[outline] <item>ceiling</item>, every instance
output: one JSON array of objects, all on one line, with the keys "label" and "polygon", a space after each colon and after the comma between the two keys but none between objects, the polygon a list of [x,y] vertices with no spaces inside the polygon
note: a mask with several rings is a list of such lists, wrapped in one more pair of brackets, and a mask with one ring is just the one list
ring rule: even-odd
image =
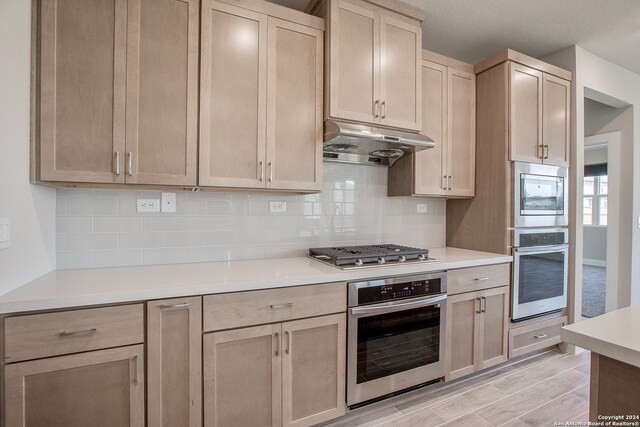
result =
[{"label": "ceiling", "polygon": [[[423,48],[474,64],[482,61],[507,47],[539,59],[575,44],[607,60],[640,74],[640,0],[402,0],[426,11],[427,17],[423,25]],[[303,11],[309,0],[272,0],[277,3]]]}]

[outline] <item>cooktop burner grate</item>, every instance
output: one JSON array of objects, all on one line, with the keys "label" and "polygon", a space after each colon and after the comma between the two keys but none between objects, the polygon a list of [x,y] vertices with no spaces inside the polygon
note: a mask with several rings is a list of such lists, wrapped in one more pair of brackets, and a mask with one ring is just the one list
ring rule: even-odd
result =
[{"label": "cooktop burner grate", "polygon": [[321,248],[313,248],[309,249],[309,255],[313,258],[338,266],[362,266],[366,264],[376,264],[397,263],[409,261],[428,261],[429,250],[409,247],[391,244],[383,244],[381,245],[371,245]]}]

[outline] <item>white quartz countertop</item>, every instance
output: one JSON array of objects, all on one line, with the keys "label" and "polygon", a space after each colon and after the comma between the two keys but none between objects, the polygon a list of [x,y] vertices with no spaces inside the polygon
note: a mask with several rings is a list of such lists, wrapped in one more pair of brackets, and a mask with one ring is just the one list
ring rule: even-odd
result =
[{"label": "white quartz countertop", "polygon": [[610,312],[600,316],[563,327],[561,331],[562,340],[569,343],[608,357],[640,368],[640,304]]},{"label": "white quartz countertop", "polygon": [[430,249],[430,257],[436,258],[438,262],[392,266],[376,267],[346,271],[305,257],[202,263],[69,270],[53,271],[0,297],[0,314],[71,307],[220,293],[355,280],[420,273],[510,262],[513,257],[502,255],[452,248]]}]

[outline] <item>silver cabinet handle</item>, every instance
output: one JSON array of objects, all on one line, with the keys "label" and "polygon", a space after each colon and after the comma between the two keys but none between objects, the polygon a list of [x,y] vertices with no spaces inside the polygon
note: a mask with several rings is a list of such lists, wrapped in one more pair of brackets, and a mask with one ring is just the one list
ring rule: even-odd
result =
[{"label": "silver cabinet handle", "polygon": [[386,118],[386,101],[382,101],[381,106],[381,118]]},{"label": "silver cabinet handle", "polygon": [[259,164],[260,171],[259,174],[259,181],[264,181],[265,172],[265,168],[264,161],[260,161]]},{"label": "silver cabinet handle", "polygon": [[481,298],[477,297],[479,298],[476,298],[477,305],[478,309],[476,311],[477,314],[481,314],[482,313],[481,304]]},{"label": "silver cabinet handle", "polygon": [[478,281],[485,281],[489,279],[488,277],[484,276],[476,278],[473,280]]},{"label": "silver cabinet handle", "polygon": [[542,334],[540,335],[535,335],[533,336],[537,339],[542,339],[547,337],[547,334]]},{"label": "silver cabinet handle", "polygon": [[482,313],[486,313],[486,297],[481,297],[481,311]]},{"label": "silver cabinet handle", "polygon": [[374,105],[374,117],[377,118],[379,117],[379,100],[375,100]]},{"label": "silver cabinet handle", "polygon": [[278,332],[276,332],[275,331],[274,336],[277,341],[276,345],[275,356],[278,357],[279,355],[280,341],[280,337]]},{"label": "silver cabinet handle", "polygon": [[453,182],[453,178],[454,177],[450,176],[448,178],[448,190],[452,190]]},{"label": "silver cabinet handle", "polygon": [[543,148],[543,157],[544,159],[548,159],[549,157],[549,145],[544,145]]},{"label": "silver cabinet handle", "polygon": [[447,177],[446,175],[442,177],[442,184],[441,182],[442,189],[447,190],[448,186],[448,175]]},{"label": "silver cabinet handle", "polygon": [[127,155],[127,174],[130,176],[132,176],[132,160],[133,154],[132,152],[128,152]]},{"label": "silver cabinet handle", "polygon": [[538,156],[540,159],[544,159],[544,146],[545,145],[541,144],[539,145],[538,146]]},{"label": "silver cabinet handle", "polygon": [[285,334],[287,343],[286,345],[285,354],[290,354],[290,351],[291,339],[289,331],[285,331]]},{"label": "silver cabinet handle", "polygon": [[268,162],[269,170],[269,177],[268,181],[271,182],[273,181],[273,164],[270,160],[270,162]]},{"label": "silver cabinet handle", "polygon": [[92,335],[96,333],[97,332],[97,328],[92,328],[90,329],[78,331],[71,331],[73,332],[66,331],[60,332],[58,335],[61,337],[68,337],[85,336]]},{"label": "silver cabinet handle", "polygon": [[114,170],[115,168],[115,174],[119,176],[121,172],[120,169],[120,152],[116,150],[114,158],[115,165]]},{"label": "silver cabinet handle", "polygon": [[270,305],[271,309],[289,308],[293,306],[295,304],[292,302],[286,302],[288,303],[278,304],[272,304]]},{"label": "silver cabinet handle", "polygon": [[190,305],[189,303],[185,302],[186,303],[182,303],[170,305],[164,305],[164,304],[159,307],[162,310],[173,310],[188,309]]},{"label": "silver cabinet handle", "polygon": [[134,356],[131,360],[132,360],[133,370],[133,384],[136,385],[138,384],[138,365],[137,367],[138,356]]}]

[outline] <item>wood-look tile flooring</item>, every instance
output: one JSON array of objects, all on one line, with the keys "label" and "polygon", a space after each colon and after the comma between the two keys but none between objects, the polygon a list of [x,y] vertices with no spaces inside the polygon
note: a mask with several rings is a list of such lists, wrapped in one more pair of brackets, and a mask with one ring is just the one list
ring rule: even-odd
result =
[{"label": "wood-look tile flooring", "polygon": [[421,427],[442,426],[471,427],[494,426],[553,426],[555,421],[588,421],[589,377],[590,352],[583,352],[575,355],[565,354],[554,349],[510,364],[504,365],[476,375],[447,383],[439,383],[351,411],[346,416],[321,425],[327,427]]}]

